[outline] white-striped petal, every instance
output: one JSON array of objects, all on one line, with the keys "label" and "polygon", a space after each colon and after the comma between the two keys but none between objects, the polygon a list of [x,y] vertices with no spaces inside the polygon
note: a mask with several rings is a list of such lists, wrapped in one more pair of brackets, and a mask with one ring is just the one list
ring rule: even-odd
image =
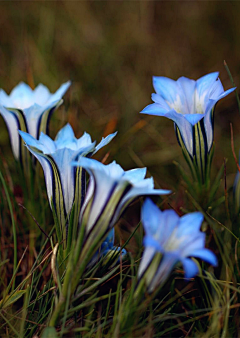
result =
[{"label": "white-striped petal", "polygon": [[19,127],[19,125],[17,117],[11,112],[6,109],[2,106],[0,104],[0,113],[2,116],[7,126],[7,127],[9,134],[12,150],[15,158],[18,160],[20,159],[20,138],[18,133]]},{"label": "white-striped petal", "polygon": [[180,131],[183,142],[189,154],[193,157],[197,149],[193,149],[194,143],[193,126],[197,124],[204,117],[204,124],[207,141],[206,147],[210,152],[213,141],[213,128],[211,116],[211,111],[219,100],[227,95],[236,88],[232,88],[224,92],[220,79],[218,79],[219,72],[215,72],[206,75],[195,81],[181,76],[177,81],[164,77],[153,77],[153,85],[157,94],[152,94],[152,99],[155,103],[149,105],[142,110],[141,113],[152,115],[164,116],[174,121]]},{"label": "white-striped petal", "polygon": [[[123,211],[132,200],[132,199],[142,195],[161,194],[166,194],[170,192],[166,190],[155,190],[153,186],[153,182],[152,178],[148,179],[144,179],[146,172],[145,168],[131,170],[126,172],[115,162],[110,163],[109,165],[105,165],[95,160],[86,158],[80,158],[79,162],[73,162],[72,166],[80,166],[88,171],[94,181],[94,189],[91,182],[91,194],[87,194],[89,201],[94,191],[93,200],[90,213],[88,217],[87,229],[88,233],[94,226],[106,208],[111,202],[112,196],[118,196],[114,203],[116,204],[114,214],[110,216],[109,223],[110,221],[109,228],[113,226]],[[124,191],[128,188],[128,192]],[[87,205],[85,201],[84,206]]]},{"label": "white-striped petal", "polygon": [[[21,82],[13,89],[8,96],[3,90],[0,90],[0,111],[8,127],[13,153],[16,159],[20,159],[20,144],[18,130],[28,131],[33,137],[37,138],[41,130],[45,131],[47,128],[47,124],[50,114],[61,102],[62,97],[70,85],[70,82],[63,84],[55,94],[51,94],[47,88],[41,84],[36,87],[33,91],[28,84]],[[20,124],[18,120],[17,114],[21,114],[22,123]],[[5,108],[11,108],[13,113],[8,113]],[[20,111],[14,114],[14,109],[18,109]]]},{"label": "white-striped petal", "polygon": [[[57,135],[55,142],[48,136],[43,133],[40,134],[39,140],[36,140],[34,137],[27,133],[20,131],[19,132],[31,152],[40,162],[44,170],[46,184],[49,186],[55,184],[52,180],[59,178],[63,195],[64,203],[66,212],[69,213],[72,207],[75,197],[76,169],[71,164],[71,162],[75,161],[84,156],[91,154],[95,151],[95,142],[92,142],[89,134],[85,133],[81,138],[77,139],[75,136],[71,126],[68,124],[60,130]],[[51,201],[53,192],[52,188],[47,188],[49,201]],[[52,168],[57,168],[54,172],[49,169],[49,162]],[[106,170],[113,170],[111,164]],[[91,197],[88,192],[87,199]],[[93,182],[90,186],[93,188]],[[101,190],[99,193],[103,196]],[[94,217],[94,211],[91,216]]]}]

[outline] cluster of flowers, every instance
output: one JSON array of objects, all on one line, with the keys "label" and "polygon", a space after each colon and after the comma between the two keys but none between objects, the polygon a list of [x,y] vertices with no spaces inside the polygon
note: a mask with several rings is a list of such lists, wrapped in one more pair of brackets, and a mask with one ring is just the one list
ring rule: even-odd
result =
[{"label": "cluster of flowers", "polygon": [[[116,132],[104,138],[96,145],[87,132],[77,140],[69,123],[60,130],[54,141],[47,135],[48,123],[52,112],[63,102],[62,97],[70,86],[70,82],[66,82],[53,94],[41,84],[34,90],[22,82],[8,95],[1,89],[0,94],[0,112],[4,119],[8,128],[14,157],[24,166],[27,149],[41,163],[44,173],[49,204],[57,218],[59,225],[57,233],[58,242],[62,242],[65,250],[73,244],[72,239],[76,239],[83,229],[83,246],[93,246],[91,258],[92,262],[112,252],[121,252],[122,258],[126,253],[125,249],[114,248],[114,226],[124,210],[135,198],[142,196],[170,194],[168,190],[154,189],[153,178],[146,178],[146,167],[124,171],[121,166],[114,161],[106,165],[90,157],[116,137]],[[183,150],[194,167],[199,178],[204,183],[208,159],[213,143],[213,111],[217,101],[230,93],[235,88],[224,91],[217,72],[205,76],[196,81],[181,77],[176,81],[163,77],[153,77],[153,83],[156,93],[151,95],[154,103],[146,107],[142,113],[167,117],[174,121],[177,138]],[[215,266],[217,262],[215,255],[205,247],[205,235],[200,229],[203,218],[202,213],[196,212],[179,217],[174,210],[161,211],[148,197],[142,206],[142,220],[145,231],[144,244],[145,248],[138,272],[139,281],[143,279],[149,293],[166,281],[175,265],[180,262],[183,266],[186,278],[193,278],[198,272],[198,266],[191,257],[199,258]],[[69,222],[73,214],[76,223]],[[89,180],[86,184],[86,171],[89,175]]]}]

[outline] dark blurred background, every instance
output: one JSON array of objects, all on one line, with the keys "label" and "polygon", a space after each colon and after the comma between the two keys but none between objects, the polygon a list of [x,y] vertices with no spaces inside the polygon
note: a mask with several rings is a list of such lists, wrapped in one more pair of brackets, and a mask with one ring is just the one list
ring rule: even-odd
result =
[{"label": "dark blurred background", "polygon": [[[118,130],[117,138],[96,157],[101,161],[107,151],[111,152],[107,161],[116,159],[126,170],[137,166],[147,166],[151,175],[155,178],[156,186],[177,190],[180,180],[179,174],[172,162],[176,160],[184,165],[184,161],[175,137],[173,123],[164,118],[141,115],[139,113],[147,104],[151,103],[152,83],[152,75],[162,75],[176,79],[182,75],[195,79],[213,71],[219,71],[221,80],[226,90],[232,86],[223,64],[226,60],[234,78],[236,85],[240,86],[239,80],[240,68],[240,2],[166,1],[127,1],[98,1],[78,2],[70,1],[44,2],[27,1],[23,2],[0,2],[0,87],[9,93],[18,82],[24,81],[33,87],[41,82],[54,91],[64,82],[71,78],[73,84],[65,97],[64,105],[54,113],[50,125],[50,136],[55,137],[56,133],[67,121],[71,123],[78,138],[86,130],[97,140],[111,132]],[[217,105],[215,115],[215,138],[216,146],[213,175],[221,165],[224,157],[228,157],[227,172],[228,187],[233,184],[236,168],[231,151],[230,134],[230,121],[233,125],[236,153],[240,147],[240,119],[235,96],[232,94]],[[1,152],[9,159],[13,158],[10,152],[7,130],[1,117],[1,131],[0,136]]]}]

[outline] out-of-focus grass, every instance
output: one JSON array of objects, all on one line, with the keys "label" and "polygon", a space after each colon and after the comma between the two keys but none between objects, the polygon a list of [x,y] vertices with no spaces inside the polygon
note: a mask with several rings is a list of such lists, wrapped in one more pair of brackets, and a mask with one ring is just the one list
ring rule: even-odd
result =
[{"label": "out-of-focus grass", "polygon": [[[153,91],[151,80],[152,75],[164,75],[175,79],[183,75],[195,79],[209,72],[218,70],[225,88],[229,88],[231,84],[223,65],[225,58],[233,74],[234,80],[238,85],[240,70],[240,23],[238,17],[240,4],[236,2],[147,2],[143,1],[125,2],[81,2],[59,1],[57,2],[1,2],[0,31],[0,86],[9,92],[19,81],[24,80],[33,86],[41,82],[47,85],[53,91],[64,81],[70,78],[73,82],[72,88],[65,97],[65,106],[55,112],[50,127],[52,137],[67,120],[72,124],[78,137],[85,130],[91,133],[94,139],[99,139],[104,133],[109,122],[108,131],[119,130],[111,152],[110,159],[114,158],[126,168],[142,165],[147,166],[159,185],[175,187],[179,178],[171,161],[182,159],[175,137],[172,123],[162,118],[145,116],[137,114],[151,101],[150,96]],[[232,184],[235,165],[231,155],[229,121],[233,122],[236,147],[240,146],[238,115],[234,94],[218,104],[215,116],[215,128],[216,154],[214,160],[219,168],[224,157],[229,157],[228,166],[229,184]],[[8,157],[9,148],[6,128],[2,126],[0,140],[2,149],[6,145],[4,152]],[[132,128],[142,120],[147,123],[139,128]]]}]

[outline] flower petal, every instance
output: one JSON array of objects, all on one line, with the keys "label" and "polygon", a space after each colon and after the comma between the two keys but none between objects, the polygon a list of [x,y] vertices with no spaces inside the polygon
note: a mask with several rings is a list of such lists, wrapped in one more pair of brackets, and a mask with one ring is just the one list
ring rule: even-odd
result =
[{"label": "flower petal", "polygon": [[213,252],[208,249],[204,248],[200,249],[192,251],[192,254],[189,255],[191,256],[202,259],[203,260],[214,266],[217,266],[218,264],[218,262],[216,256]]},{"label": "flower petal", "polygon": [[138,271],[138,278],[141,278],[142,275],[148,267],[152,260],[154,256],[156,251],[154,247],[146,247],[144,250],[142,258],[140,262],[139,268]]},{"label": "flower petal", "polygon": [[190,114],[194,114],[194,108],[195,110],[194,103],[194,95],[196,83],[196,81],[187,78],[182,76],[177,81],[177,82],[182,89],[184,93],[185,99],[185,101],[186,113]]},{"label": "flower petal", "polygon": [[18,132],[19,128],[19,122],[15,114],[14,114],[6,109],[2,106],[0,106],[0,113],[2,116],[6,124],[9,134],[11,145],[14,156],[17,160],[20,160],[20,138]]},{"label": "flower petal", "polygon": [[[205,233],[199,232],[201,231],[196,231],[196,233],[183,237],[178,247],[178,250],[181,251],[181,256],[182,258],[187,257],[194,256],[194,254],[196,250],[204,248],[205,244],[205,240],[206,236]],[[178,233],[179,235],[180,237],[180,233]]]},{"label": "flower petal", "polygon": [[59,149],[65,147],[67,144],[76,140],[73,130],[70,124],[68,123],[60,130],[56,136],[55,140],[57,148]]},{"label": "flower petal", "polygon": [[11,100],[4,90],[0,89],[0,105],[6,107],[13,107],[13,104]]},{"label": "flower petal", "polygon": [[17,108],[22,109],[27,108],[34,104],[33,95],[33,91],[30,87],[30,86],[25,83],[21,82],[11,91],[11,92],[9,96],[14,106],[9,108]]},{"label": "flower petal", "polygon": [[178,92],[179,94],[179,86],[177,82],[169,78],[160,76],[159,77],[155,76],[153,76],[153,86],[157,94],[161,96],[165,100],[170,103],[174,103],[176,100],[176,96]]},{"label": "flower petal", "polygon": [[179,225],[178,230],[179,234],[186,235],[190,235],[188,234],[196,232],[196,230],[200,230],[200,228],[204,218],[201,212],[192,212],[181,217],[179,221]]},{"label": "flower petal", "polygon": [[45,105],[45,104],[49,99],[51,95],[51,94],[48,88],[42,84],[39,84],[34,90],[33,94],[34,102],[38,104],[40,106]]},{"label": "flower petal", "polygon": [[178,127],[180,131],[182,138],[188,152],[193,156],[193,137],[192,132],[193,134],[192,128],[192,124],[186,119],[184,115],[179,114],[174,111],[171,111],[164,115],[166,117],[174,121]]},{"label": "flower petal", "polygon": [[157,271],[157,272],[152,280],[152,281],[149,286],[149,292],[152,292],[157,287],[161,284],[163,285],[170,275],[175,265],[176,265],[180,258],[174,253],[168,252],[164,254],[161,262]]},{"label": "flower petal", "polygon": [[44,173],[44,178],[45,178],[47,194],[50,206],[51,207],[52,207],[53,189],[53,172],[52,167],[49,161],[45,158],[41,156],[35,152],[29,147],[28,146],[29,151],[37,158],[41,165]]},{"label": "flower petal", "polygon": [[[204,120],[204,125],[206,133],[207,139],[208,152],[209,152],[212,146],[213,140],[213,112],[210,108],[205,115]],[[211,100],[209,100],[209,102],[212,101],[213,105],[212,107],[217,103]]]},{"label": "flower petal", "polygon": [[[118,208],[118,212],[115,212],[122,214],[122,213],[130,202],[131,202],[136,198],[142,196],[161,195],[166,195],[171,193],[171,191],[170,190],[160,189],[149,188],[146,183],[148,182],[143,182],[151,179],[146,179],[142,182],[142,188],[138,183],[138,186],[136,187],[132,187],[124,196],[120,202]],[[153,180],[149,181],[151,182]]]},{"label": "flower petal", "polygon": [[145,107],[140,113],[151,115],[161,116],[165,116],[168,111],[172,109],[169,108],[167,111],[166,109],[162,107],[163,106],[157,103],[152,103],[154,104],[151,104]]},{"label": "flower petal", "polygon": [[189,279],[195,277],[199,272],[199,270],[197,265],[193,260],[189,258],[186,258],[182,260],[182,263],[184,271],[184,275],[185,279]]},{"label": "flower petal", "polygon": [[73,202],[75,185],[74,174],[74,168],[70,165],[71,161],[75,159],[78,154],[78,152],[65,148],[61,149],[59,149],[54,153],[51,156],[54,160],[59,171],[63,193],[66,211],[68,213],[69,213],[72,207]]},{"label": "flower petal", "polygon": [[154,237],[160,242],[163,247],[172,234],[173,230],[177,227],[178,224],[180,219],[176,212],[173,210],[166,210],[164,211],[163,211],[161,215],[162,215],[161,223],[159,225],[157,232]]},{"label": "flower petal", "polygon": [[45,111],[42,107],[35,103],[28,108],[23,109],[24,115],[26,120],[27,128],[28,126],[28,131],[33,137],[37,138],[38,134],[39,123],[41,119],[41,117]]},{"label": "flower petal", "polygon": [[179,217],[174,210],[166,210],[162,212],[148,197],[144,203],[142,209],[142,220],[146,234],[154,237],[154,239],[158,241],[162,246],[168,239],[171,235],[174,228],[178,225]]},{"label": "flower petal", "polygon": [[51,104],[52,102],[59,101],[66,92],[70,86],[71,85],[71,81],[67,81],[67,82],[62,84],[58,90],[53,94],[52,93],[48,101],[47,100],[47,104]]},{"label": "flower petal", "polygon": [[99,149],[100,149],[106,145],[111,142],[112,139],[116,136],[117,132],[110,134],[106,137],[105,138],[103,137],[99,144],[95,147],[94,155]]},{"label": "flower petal", "polygon": [[154,92],[151,96],[152,100],[160,106],[159,108],[163,108],[162,109],[167,111],[171,110],[171,109],[164,99],[159,95],[155,93]]},{"label": "flower petal", "polygon": [[40,142],[34,138],[34,137],[27,133],[20,130],[18,131],[21,136],[25,142],[27,146],[35,148],[39,150],[44,153],[45,153],[46,147]]},{"label": "flower petal", "polygon": [[139,168],[126,171],[125,170],[124,179],[125,179],[129,181],[133,184],[135,184],[143,180],[145,180],[144,179],[146,175],[147,169],[146,167],[144,168]]},{"label": "flower petal", "polygon": [[51,156],[56,164],[59,171],[63,193],[66,211],[68,214],[72,207],[74,197],[75,181],[75,175],[74,177],[75,170],[71,163],[77,159],[81,154],[88,153],[92,146],[91,145],[87,147],[74,150],[70,149],[65,147],[66,148],[61,148],[52,153]]},{"label": "flower petal", "polygon": [[150,247],[155,249],[155,251],[159,252],[164,253],[164,250],[159,241],[155,239],[151,235],[149,236],[147,235],[144,237],[143,244],[145,247]]},{"label": "flower petal", "polygon": [[[87,229],[88,233],[93,227],[96,221],[101,214],[104,208],[108,202],[112,195],[113,190],[117,183],[116,180],[120,173],[122,176],[123,169],[118,165],[114,162],[107,166],[95,160],[86,158],[85,157],[81,157],[78,162],[72,162],[72,166],[80,166],[87,170],[94,179],[94,188],[95,186],[94,194],[94,198],[92,203],[91,210],[88,220]],[[109,170],[113,174],[109,176]]]},{"label": "flower petal", "polygon": [[219,95],[217,99],[218,101],[223,98],[230,94],[231,93],[236,89],[236,87],[232,87],[234,88],[231,88],[227,90],[220,95]]},{"label": "flower petal", "polygon": [[94,149],[95,145],[95,142],[92,142],[91,137],[88,133],[84,132],[83,136],[78,139],[77,142],[77,146],[78,148],[83,147],[89,146],[91,144],[93,147]]},{"label": "flower petal", "polygon": [[55,152],[57,148],[53,140],[47,135],[42,132],[40,135],[39,140],[39,144],[41,143],[44,147],[42,151],[43,151],[44,154],[50,154]]},{"label": "flower petal", "polygon": [[201,100],[201,98],[205,97],[209,90],[215,83],[219,75],[219,72],[214,72],[203,76],[196,81],[196,90]]},{"label": "flower petal", "polygon": [[106,239],[103,241],[108,243],[108,249],[111,249],[114,245],[115,231],[113,227],[108,233],[107,237],[105,238]]},{"label": "flower petal", "polygon": [[190,122],[193,127],[196,123],[197,123],[202,119],[204,118],[204,115],[202,114],[185,114],[184,116],[188,122]]},{"label": "flower petal", "polygon": [[161,223],[162,217],[162,213],[160,209],[150,200],[152,199],[147,198],[144,203],[141,210],[141,217],[142,221],[146,234],[154,236],[156,234],[159,227]]},{"label": "flower petal", "polygon": [[53,172],[52,167],[50,163],[44,154],[39,153],[38,150],[42,151],[40,143],[27,133],[23,132],[19,130],[19,133],[25,142],[28,149],[38,160],[43,168],[46,185],[49,202],[50,206],[51,206],[53,194]]}]

